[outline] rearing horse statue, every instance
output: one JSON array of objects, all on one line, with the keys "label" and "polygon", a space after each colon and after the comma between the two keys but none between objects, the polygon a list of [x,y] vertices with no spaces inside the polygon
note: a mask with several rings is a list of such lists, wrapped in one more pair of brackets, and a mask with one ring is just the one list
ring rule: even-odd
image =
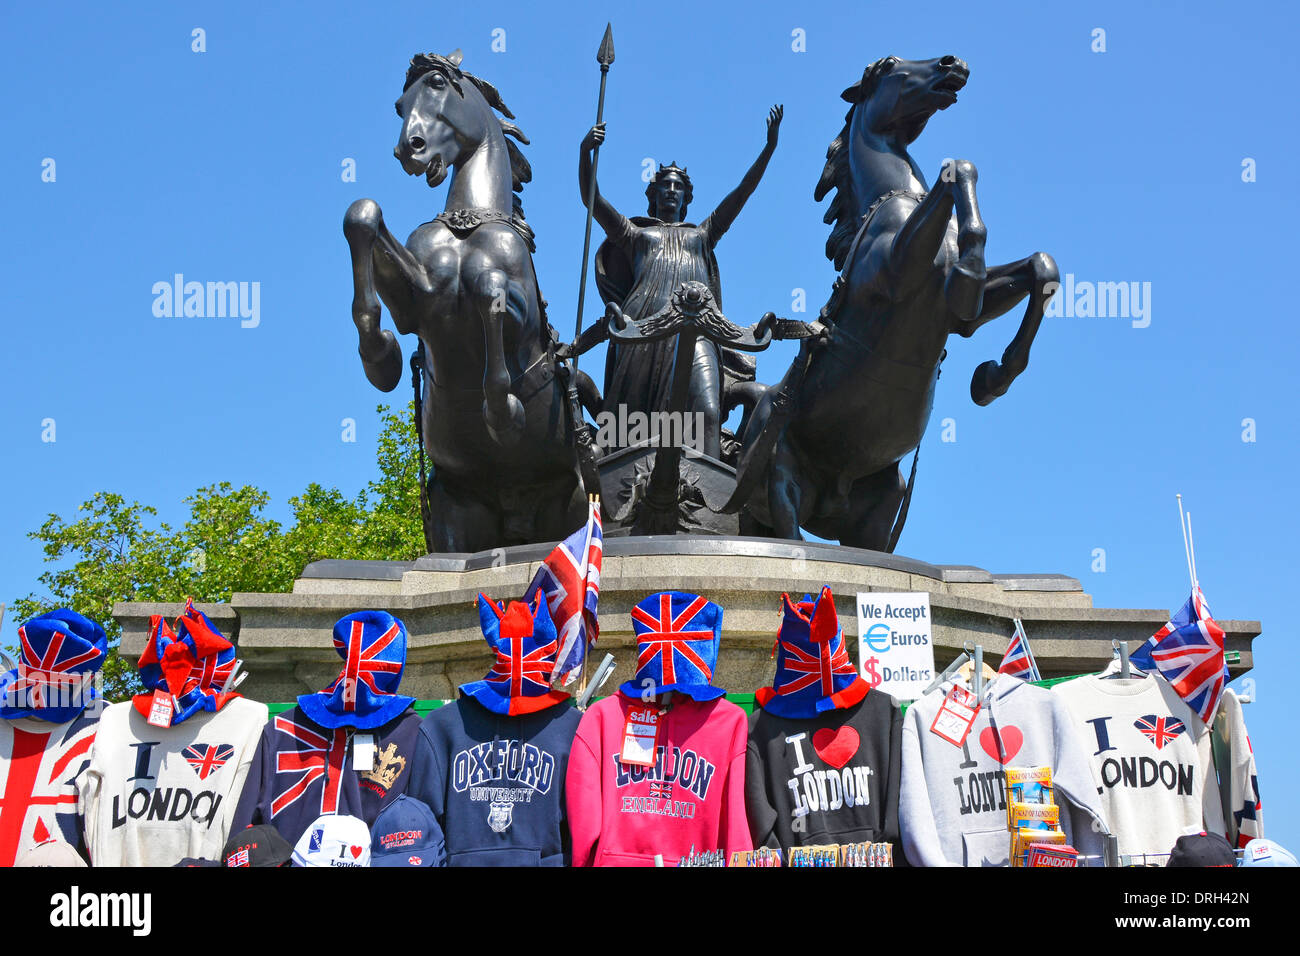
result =
[{"label": "rearing horse statue", "polygon": [[[401,351],[392,332],[380,328],[380,299],[388,308],[399,333],[417,332],[424,346],[422,434],[434,471],[427,485],[426,539],[435,552],[470,552],[514,544],[561,539],[586,519],[587,507],[577,468],[572,414],[564,382],[567,371],[555,358],[555,337],[549,325],[532,263],[533,235],[515,195],[531,177],[530,165],[509,137],[528,143],[495,87],[460,68],[461,53],[421,54],[412,59],[396,109],[403,122],[395,155],[409,175],[423,175],[430,188],[452,176],[443,213],[417,228],[404,246],[387,230],[379,205],[368,198],[354,202],[345,214],[344,231],[351,250],[354,285],[353,313],[366,375],[377,388],[390,392],[402,377]],[[595,393],[589,379],[582,382],[584,394]]]},{"label": "rearing horse statue", "polygon": [[835,224],[825,250],[841,273],[831,297],[782,382],[765,390],[743,430],[738,484],[727,510],[746,509],[750,532],[798,540],[801,527],[847,545],[892,552],[904,523],[917,469],[905,483],[898,464],[918,447],[931,413],[940,364],[949,334],[966,337],[1029,297],[1021,325],[999,362],[987,361],[974,371],[970,395],[981,406],[1002,395],[1027,366],[1030,348],[1059,275],[1054,260],[1041,251],[1014,263],[985,268],[985,230],[976,199],[977,170],[968,160],[947,163],[932,189],[907,151],[934,113],[954,104],[970,73],[965,63],[954,56],[922,61],[879,59],[841,97],[851,104],[844,128],[830,146],[814,199],[837,190],[824,221]]}]

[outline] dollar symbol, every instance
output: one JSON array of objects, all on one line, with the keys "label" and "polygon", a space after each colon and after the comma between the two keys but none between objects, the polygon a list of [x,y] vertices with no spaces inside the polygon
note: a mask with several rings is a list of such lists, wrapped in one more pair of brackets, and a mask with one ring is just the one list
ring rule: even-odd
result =
[{"label": "dollar symbol", "polygon": [[877,658],[872,657],[868,659],[864,668],[866,677],[872,689],[881,683],[881,679],[876,669],[876,666],[878,662]]}]

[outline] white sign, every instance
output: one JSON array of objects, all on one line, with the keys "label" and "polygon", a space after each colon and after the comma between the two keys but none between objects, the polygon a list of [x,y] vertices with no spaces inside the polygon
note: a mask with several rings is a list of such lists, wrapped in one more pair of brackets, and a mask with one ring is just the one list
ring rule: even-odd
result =
[{"label": "white sign", "polygon": [[857,594],[860,673],[872,686],[901,700],[909,701],[919,698],[935,676],[931,617],[928,592],[887,593],[872,592]]}]

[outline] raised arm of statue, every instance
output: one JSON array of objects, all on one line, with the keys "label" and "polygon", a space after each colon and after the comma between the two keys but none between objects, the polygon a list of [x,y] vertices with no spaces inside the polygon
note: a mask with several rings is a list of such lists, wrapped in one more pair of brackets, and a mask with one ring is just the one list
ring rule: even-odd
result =
[{"label": "raised arm of statue", "polygon": [[723,199],[717,208],[701,223],[701,229],[708,235],[710,243],[715,244],[730,227],[761,180],[777,144],[779,128],[783,115],[783,105],[777,105],[771,108],[767,121],[767,141],[758,158],[747,172],[739,185]]},{"label": "raised arm of statue", "polygon": [[586,206],[589,188],[593,196],[593,217],[601,226],[610,240],[621,246],[627,245],[637,227],[615,209],[600,193],[598,185],[592,183],[592,152],[605,138],[604,122],[590,128],[580,147],[579,180],[581,200]]}]

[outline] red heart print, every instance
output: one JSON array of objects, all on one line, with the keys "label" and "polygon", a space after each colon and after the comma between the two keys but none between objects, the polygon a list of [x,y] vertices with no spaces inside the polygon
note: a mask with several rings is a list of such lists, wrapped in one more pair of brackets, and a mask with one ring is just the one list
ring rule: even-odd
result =
[{"label": "red heart print", "polygon": [[1019,728],[1012,725],[1000,727],[1000,731],[995,731],[992,726],[986,727],[981,731],[979,739],[981,747],[991,757],[1003,765],[1007,764],[1019,751],[1023,743],[1023,735]]},{"label": "red heart print", "polygon": [[359,858],[363,851],[363,847],[359,845],[353,845],[349,848],[354,858],[355,859]]},{"label": "red heart print", "polygon": [[816,731],[813,736],[814,750],[825,763],[839,770],[857,753],[860,743],[860,736],[853,727],[845,725],[837,729],[823,728]]}]

